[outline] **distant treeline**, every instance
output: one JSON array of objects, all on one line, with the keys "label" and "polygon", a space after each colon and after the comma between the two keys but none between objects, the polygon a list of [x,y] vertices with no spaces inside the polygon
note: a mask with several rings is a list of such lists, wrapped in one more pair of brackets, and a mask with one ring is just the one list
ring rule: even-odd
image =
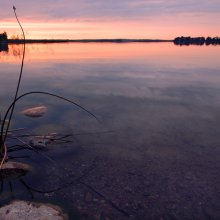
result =
[{"label": "distant treeline", "polygon": [[[26,39],[25,43],[64,43],[68,42],[85,43],[122,43],[139,42],[173,42],[170,40],[150,39],[78,39],[74,40],[66,39]],[[20,39],[8,39],[7,43],[8,42],[10,44],[22,44],[24,40]]]},{"label": "distant treeline", "polygon": [[[125,39],[121,38],[123,39],[74,39],[76,40],[70,39],[27,39],[26,38],[25,43],[61,43],[74,42],[79,43],[77,42],[84,43],[121,43],[140,42],[172,42],[172,40],[153,39]],[[12,35],[9,40],[6,32],[3,33],[0,33],[0,44],[23,44],[24,42],[24,40],[17,35]]]},{"label": "distant treeline", "polygon": [[196,38],[189,37],[185,37],[181,36],[183,37],[178,37],[174,39],[174,44],[179,45],[220,45],[220,38],[218,37],[210,38],[212,37],[206,37],[208,38],[202,37],[194,37]]},{"label": "distant treeline", "polygon": [[8,49],[7,38],[7,34],[8,33],[4,32],[1,34],[0,32],[0,53],[2,51],[6,51],[7,53]]},{"label": "distant treeline", "polygon": [[7,40],[7,33],[6,32],[2,32],[4,33],[0,34],[0,40]]}]

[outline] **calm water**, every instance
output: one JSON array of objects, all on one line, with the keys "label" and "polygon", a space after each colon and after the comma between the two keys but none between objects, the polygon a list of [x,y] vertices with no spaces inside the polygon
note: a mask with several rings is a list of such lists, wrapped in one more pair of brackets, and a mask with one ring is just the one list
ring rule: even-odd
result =
[{"label": "calm water", "polygon": [[[61,205],[72,217],[86,219],[126,219],[128,214],[133,219],[220,219],[220,213],[220,155],[220,47],[210,46],[185,46],[181,47],[168,43],[131,43],[127,44],[95,43],[70,43],[66,44],[26,44],[25,62],[20,94],[31,91],[42,91],[54,93],[73,100],[87,109],[97,116],[99,122],[78,108],[55,98],[42,95],[27,96],[17,103],[11,128],[25,128],[20,134],[44,135],[54,133],[71,135],[68,139],[71,143],[56,142],[49,146],[49,150],[41,153],[52,158],[55,162],[51,163],[39,154],[24,150],[13,154],[13,156],[30,156],[30,158],[17,160],[32,164],[33,170],[22,179],[37,191],[48,191],[40,193],[27,188],[17,179],[11,181],[13,192],[9,192],[10,187],[5,183],[1,204],[13,198],[22,198],[50,202]],[[0,95],[2,116],[12,100],[19,71],[22,55],[22,45],[10,45],[8,53],[0,51]],[[49,109],[42,118],[28,118],[21,113],[23,109],[44,104]],[[24,141],[29,142],[31,137],[23,137]],[[8,144],[16,144],[11,139]],[[50,191],[60,187],[59,191]]]}]

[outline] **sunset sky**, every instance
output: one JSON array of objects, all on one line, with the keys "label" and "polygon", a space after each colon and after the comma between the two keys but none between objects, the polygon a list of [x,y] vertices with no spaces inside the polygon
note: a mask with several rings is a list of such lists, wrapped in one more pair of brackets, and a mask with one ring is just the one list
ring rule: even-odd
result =
[{"label": "sunset sky", "polygon": [[132,38],[163,39],[172,39],[177,36],[219,36],[220,16],[220,0],[127,0],[112,0],[108,1],[100,0],[40,0],[36,1],[32,0],[10,0],[4,1],[2,0],[0,8],[0,32],[6,31],[9,36],[20,34],[21,32],[14,16],[12,7],[15,5],[17,14],[25,30],[26,38],[39,39],[83,39],[106,38]]}]

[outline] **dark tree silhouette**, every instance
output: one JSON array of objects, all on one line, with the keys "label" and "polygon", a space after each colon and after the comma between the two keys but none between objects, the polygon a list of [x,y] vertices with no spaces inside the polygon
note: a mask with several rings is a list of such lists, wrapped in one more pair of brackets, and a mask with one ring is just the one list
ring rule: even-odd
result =
[{"label": "dark tree silhouette", "polygon": [[220,44],[220,38],[218,37],[210,38],[212,37],[206,37],[208,38],[202,37],[196,37],[194,38],[190,37],[186,37],[180,36],[182,37],[178,37],[173,40],[174,44],[179,45],[205,45],[203,44],[210,45],[216,45]]}]

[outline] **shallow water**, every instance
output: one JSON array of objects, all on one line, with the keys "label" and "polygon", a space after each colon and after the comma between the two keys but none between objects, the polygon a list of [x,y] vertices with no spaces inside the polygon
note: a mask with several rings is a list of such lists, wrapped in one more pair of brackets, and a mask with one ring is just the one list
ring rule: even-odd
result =
[{"label": "shallow water", "polygon": [[[18,160],[32,164],[33,170],[23,178],[30,186],[42,191],[48,191],[62,187],[59,191],[45,193],[31,192],[18,180],[12,180],[13,192],[11,193],[6,183],[1,204],[13,198],[24,198],[61,204],[72,215],[87,219],[127,219],[126,213],[135,219],[178,219],[182,218],[189,219],[220,219],[219,207],[220,177],[219,173],[220,163],[220,112],[220,46],[176,46],[171,43],[129,43],[123,44],[101,43],[66,43],[64,44],[26,44],[26,54],[21,86],[19,93],[34,91],[43,91],[57,94],[72,100],[81,105],[97,116],[99,122],[82,110],[62,100],[42,95],[31,95],[24,98],[16,105],[11,128],[25,128],[16,134],[43,135],[54,133],[71,135],[68,139],[72,143],[55,142],[49,146],[49,150],[37,154],[27,150],[13,153],[13,156],[28,155],[32,158]],[[1,115],[12,101],[22,56],[22,45],[9,45],[9,52],[0,52],[0,86]],[[43,105],[49,109],[42,118],[29,118],[21,113],[26,108]],[[40,154],[48,155],[54,162],[50,162]],[[30,137],[23,137],[24,141],[30,142]],[[9,140],[9,145],[15,144],[16,140]]]}]

